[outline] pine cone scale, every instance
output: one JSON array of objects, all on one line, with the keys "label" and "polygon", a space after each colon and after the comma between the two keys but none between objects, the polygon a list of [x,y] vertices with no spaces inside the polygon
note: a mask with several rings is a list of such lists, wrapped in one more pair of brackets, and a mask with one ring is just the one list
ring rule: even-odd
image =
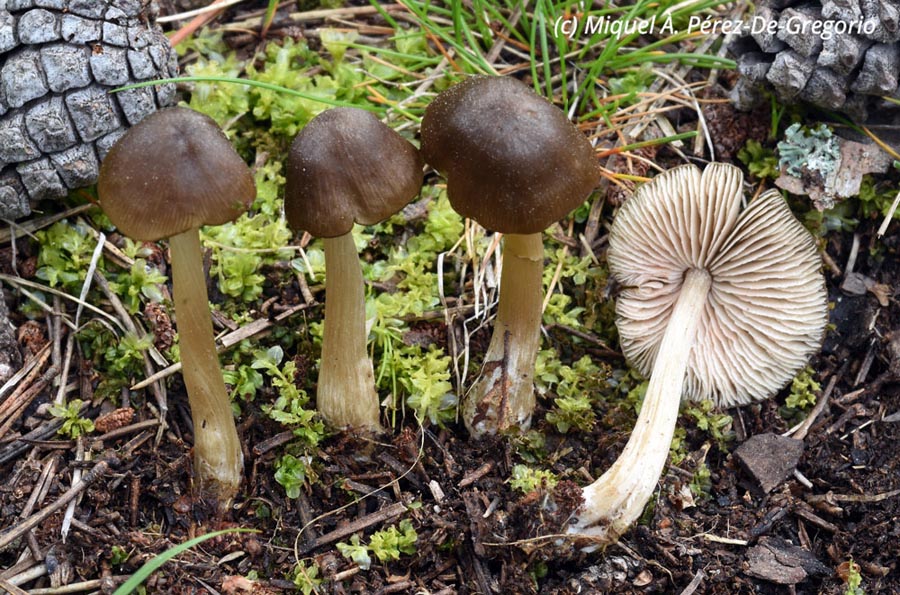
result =
[{"label": "pine cone scale", "polygon": [[136,82],[177,76],[177,57],[163,34],[154,23],[155,4],[137,0],[0,0],[0,217],[14,219],[29,214],[32,201],[64,196],[68,190],[94,183],[102,157],[126,129],[159,108],[175,104],[175,85],[169,84],[110,94],[109,90]]}]

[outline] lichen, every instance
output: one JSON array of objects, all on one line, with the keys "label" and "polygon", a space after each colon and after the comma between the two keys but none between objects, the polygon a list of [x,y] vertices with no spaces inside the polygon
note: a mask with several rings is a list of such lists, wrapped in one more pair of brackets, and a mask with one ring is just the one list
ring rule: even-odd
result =
[{"label": "lichen", "polygon": [[785,168],[788,173],[798,177],[802,175],[804,171],[820,173],[823,177],[836,169],[840,158],[839,144],[829,128],[823,124],[814,129],[803,129],[799,123],[795,123],[786,130],[784,140],[778,143],[779,167]]}]

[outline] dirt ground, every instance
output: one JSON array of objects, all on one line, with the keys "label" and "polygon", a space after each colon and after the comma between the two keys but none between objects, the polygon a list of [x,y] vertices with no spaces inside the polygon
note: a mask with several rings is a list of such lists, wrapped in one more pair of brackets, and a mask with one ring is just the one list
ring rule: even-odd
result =
[{"label": "dirt ground", "polygon": [[[145,583],[149,593],[276,593],[297,591],[291,575],[299,558],[319,567],[320,593],[553,593],[810,594],[847,592],[848,560],[857,563],[865,593],[900,593],[900,304],[896,298],[900,275],[900,225],[893,223],[884,238],[874,236],[880,220],[868,218],[853,232],[827,234],[824,244],[829,299],[834,305],[824,347],[810,364],[823,389],[817,407],[793,437],[801,437],[798,462],[765,493],[756,474],[734,454],[750,437],[793,430],[779,412],[788,391],[760,404],[727,411],[732,416],[735,439],[720,445],[682,416],[689,457],[678,466],[669,466],[640,524],[605,551],[586,552],[552,536],[564,530],[569,515],[578,505],[579,491],[571,481],[525,495],[510,489],[509,478],[516,456],[508,441],[469,442],[462,425],[423,428],[409,420],[382,437],[334,436],[317,451],[319,477],[294,500],[272,478],[278,448],[292,437],[252,405],[238,422],[245,450],[245,483],[230,515],[216,518],[191,496],[190,415],[179,377],[170,383],[168,428],[158,435],[158,421],[151,407],[139,406],[77,444],[55,434],[60,422],[34,415],[36,406],[50,398],[43,377],[34,374],[21,386],[38,394],[32,405],[1,430],[0,447],[0,587],[12,593],[109,592],[150,558],[190,538],[217,529],[242,526],[259,532],[218,536],[169,562]],[[540,402],[533,426],[545,433],[553,469],[606,469],[625,445],[634,417],[615,407],[599,410],[593,432],[560,434],[544,420],[546,401]],[[356,532],[367,534],[409,518],[418,536],[414,553],[363,571],[334,547]],[[726,157],[757,132],[753,115],[736,114],[721,105],[708,113]],[[19,311],[21,297],[7,289],[6,299],[22,352],[35,352],[55,338],[43,322],[28,322]],[[33,275],[34,245],[20,238],[14,251],[8,240],[0,249],[0,269]],[[708,493],[696,497],[686,488],[701,461],[710,469]],[[853,271],[874,282],[864,294],[841,289],[852,256]],[[616,351],[588,342],[578,349],[599,361],[622,362]],[[418,328],[441,341],[451,332],[442,321],[426,320]],[[549,333],[550,347],[572,352],[570,335]],[[90,382],[89,370],[72,369],[68,382]],[[68,503],[75,505],[66,538],[60,534]],[[98,419],[101,407],[94,404],[82,416]],[[275,303],[288,308],[284,294],[272,293]],[[748,457],[785,455],[751,450]],[[677,158],[661,150],[658,162]],[[69,490],[80,475],[80,490]],[[118,550],[130,554],[122,563]]]}]

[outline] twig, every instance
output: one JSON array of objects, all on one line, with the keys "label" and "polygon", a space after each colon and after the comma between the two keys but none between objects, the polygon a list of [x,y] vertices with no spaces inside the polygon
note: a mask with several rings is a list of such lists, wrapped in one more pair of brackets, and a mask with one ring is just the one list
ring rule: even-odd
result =
[{"label": "twig", "polygon": [[803,440],[811,427],[826,406],[835,387],[839,374],[836,374],[831,377],[825,390],[805,420],[781,435],[786,436],[791,436],[798,440]]},{"label": "twig", "polygon": [[824,495],[818,495],[810,496],[806,499],[811,503],[823,501],[861,503],[867,503],[878,502],[900,495],[900,489],[872,495],[862,494],[835,494],[830,492]]},{"label": "twig", "polygon": [[[292,307],[279,314],[272,319],[257,319],[223,336],[220,340],[221,345],[217,345],[217,352],[222,353],[233,345],[260,333],[292,315],[310,306],[304,303]],[[177,362],[161,370],[132,386],[129,390],[139,390],[145,388],[151,384],[180,371],[182,367],[181,362]]]},{"label": "twig", "polygon": [[300,547],[300,553],[305,554],[315,549],[324,545],[328,545],[338,540],[369,527],[389,521],[403,514],[407,509],[406,505],[398,502],[351,522],[323,535],[316,539]]},{"label": "twig", "polygon": [[106,584],[110,584],[115,585],[123,582],[129,578],[127,575],[119,575],[73,583],[58,587],[40,588],[28,590],[27,595],[63,595],[101,589]]},{"label": "twig", "polygon": [[[4,219],[0,219],[5,223],[14,228],[27,235],[68,217],[81,213],[95,206],[92,204],[83,204],[55,214],[30,220],[22,223],[17,223]],[[11,241],[13,237],[13,233],[9,228],[4,229],[0,229],[0,245]]]},{"label": "twig", "polygon": [[691,595],[695,592],[702,582],[706,575],[704,571],[700,568],[694,576],[689,584],[685,588],[680,595]]},{"label": "twig", "polygon": [[26,390],[18,395],[13,395],[3,403],[4,407],[3,416],[5,419],[0,427],[0,440],[8,432],[12,425],[18,418],[18,414],[22,412],[35,397],[47,386],[48,386],[57,375],[58,371],[55,367],[51,366],[45,373]]},{"label": "twig", "polygon": [[0,551],[4,550],[14,541],[68,504],[96,480],[106,473],[110,465],[109,461],[105,459],[99,462],[78,481],[54,502],[35,514],[0,535]]}]

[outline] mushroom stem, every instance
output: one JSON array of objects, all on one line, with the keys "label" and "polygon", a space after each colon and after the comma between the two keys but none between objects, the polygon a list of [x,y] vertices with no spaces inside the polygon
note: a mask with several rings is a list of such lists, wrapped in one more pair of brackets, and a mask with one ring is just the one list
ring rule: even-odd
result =
[{"label": "mushroom stem", "polygon": [[593,537],[600,544],[613,543],[638,519],[654,491],[667,459],[677,420],[683,385],[692,346],[711,285],[710,274],[703,269],[690,269],[685,275],[684,282],[659,348],[643,403],[633,431],[622,453],[612,466],[598,479],[583,490],[584,501],[575,524],[569,528],[568,533]]},{"label": "mushroom stem", "polygon": [[528,429],[535,405],[534,384],[534,369],[537,352],[540,345],[540,328],[542,309],[542,279],[544,251],[541,233],[520,235],[505,234],[498,311],[491,340],[480,377],[467,394],[463,406],[463,421],[473,437],[496,434],[512,429]]},{"label": "mushroom stem", "polygon": [[339,428],[349,427],[379,431],[379,401],[374,386],[374,371],[366,347],[366,325],[364,283],[356,247],[351,232],[336,237],[323,239],[326,265],[326,292],[324,332],[317,392],[317,409],[330,424]]},{"label": "mushroom stem", "polygon": [[195,471],[202,495],[218,498],[220,509],[228,506],[236,494],[242,475],[243,456],[215,345],[206,286],[207,281],[203,267],[198,228],[193,228],[169,238],[175,307],[182,365],[182,373],[189,400],[194,428]]}]

